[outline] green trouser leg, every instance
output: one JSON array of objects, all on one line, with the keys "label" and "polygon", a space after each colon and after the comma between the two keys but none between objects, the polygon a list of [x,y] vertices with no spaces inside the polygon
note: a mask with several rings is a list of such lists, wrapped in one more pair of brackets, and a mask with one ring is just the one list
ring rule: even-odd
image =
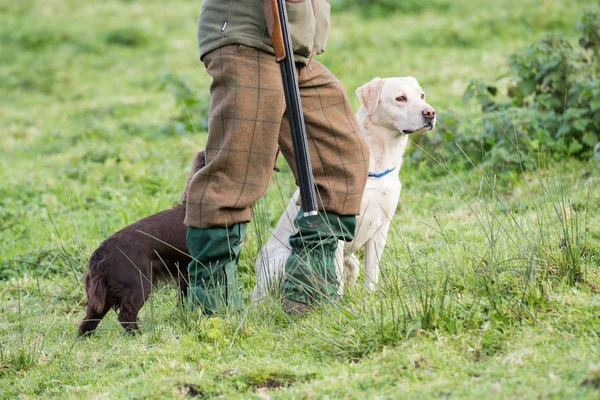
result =
[{"label": "green trouser leg", "polygon": [[237,265],[241,249],[241,245],[246,235],[246,224],[236,224],[228,228],[211,228],[201,229],[192,227],[188,228],[186,240],[190,254],[193,259],[188,266],[189,277],[188,288],[188,301],[193,307],[200,306],[206,315],[211,315],[220,310],[230,307],[238,310],[241,306],[241,297],[239,291],[237,277]]},{"label": "green trouser leg", "polygon": [[315,216],[304,217],[301,209],[294,222],[299,231],[290,237],[289,242],[292,248],[292,253],[285,265],[285,274],[283,282],[283,297],[307,304],[316,302],[323,298],[337,297],[338,283],[336,276],[335,259],[335,254],[338,244],[338,240],[351,241],[354,237],[356,226],[356,216],[343,216],[333,213],[321,211]]}]

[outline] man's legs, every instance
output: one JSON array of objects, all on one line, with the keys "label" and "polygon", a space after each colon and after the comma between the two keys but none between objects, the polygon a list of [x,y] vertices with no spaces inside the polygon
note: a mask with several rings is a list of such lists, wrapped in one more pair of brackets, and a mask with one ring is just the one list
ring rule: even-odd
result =
[{"label": "man's legs", "polygon": [[296,303],[308,305],[325,298],[333,298],[337,296],[338,290],[338,282],[335,265],[335,255],[339,240],[349,241],[353,240],[356,224],[356,215],[344,216],[331,212],[319,211],[319,215],[304,217],[302,208],[294,222],[298,232],[290,237],[289,243],[292,248],[292,252],[285,265],[285,272],[283,286],[284,305],[287,312],[300,311],[305,308]]},{"label": "man's legs", "polygon": [[[320,63],[312,62],[310,67],[299,68],[299,84],[313,172],[315,179],[320,212],[318,216],[304,217],[301,211],[295,221],[298,232],[290,238],[292,254],[286,263],[283,286],[284,304],[289,312],[305,310],[302,304],[310,304],[323,298],[336,297],[338,286],[335,269],[335,253],[339,240],[350,241],[354,238],[356,216],[359,212],[364,188],[368,174],[369,151],[342,84]],[[279,142],[282,152],[295,172],[296,170],[287,118],[283,118]]]},{"label": "man's legs", "polygon": [[229,306],[236,309],[241,306],[241,297],[238,289],[237,272],[237,266],[243,241],[246,234],[246,223],[239,223],[227,228],[208,228],[204,229],[189,227],[186,238],[189,252],[196,259],[188,265],[188,270],[190,279],[188,293],[188,298],[192,305],[201,305],[205,314],[210,315]]},{"label": "man's legs", "polygon": [[204,61],[207,71],[212,76],[209,134],[206,150],[206,166],[196,173],[191,182],[188,198],[185,223],[188,227],[187,243],[193,260],[188,267],[190,278],[188,296],[193,305],[201,305],[206,313],[210,314],[225,305],[237,306],[240,298],[237,285],[237,262],[246,231],[245,224],[251,220],[251,207],[265,193],[272,174],[284,105],[284,100],[279,66],[275,63],[272,55],[246,46],[233,45],[220,48],[206,55]]},{"label": "man's legs", "polygon": [[[202,306],[209,315],[223,304],[236,305],[239,301],[236,276],[240,245],[245,235],[245,223],[251,219],[251,207],[267,190],[277,146],[277,135],[283,153],[295,173],[296,169],[286,118],[279,134],[284,104],[279,66],[273,62],[273,56],[251,48],[236,45],[220,48],[205,56],[204,61],[213,81],[211,88],[211,107],[207,148],[207,165],[193,177],[187,201],[186,223],[188,227],[188,246],[193,259],[188,268],[190,274],[189,297],[193,304]],[[299,81],[320,211],[328,210],[311,219],[299,215],[296,222],[300,232],[289,239],[294,251],[286,266],[284,297],[306,305],[337,292],[334,261],[337,240],[352,241],[368,168],[368,151],[343,87],[328,70],[315,61],[310,68],[300,68]]]}]

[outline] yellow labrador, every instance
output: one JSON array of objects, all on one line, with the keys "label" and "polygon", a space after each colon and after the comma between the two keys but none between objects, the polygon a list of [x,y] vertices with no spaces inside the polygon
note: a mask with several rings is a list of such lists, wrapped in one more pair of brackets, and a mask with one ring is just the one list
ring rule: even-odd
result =
[{"label": "yellow labrador", "polygon": [[[357,228],[354,240],[348,244],[340,241],[336,255],[336,267],[340,293],[342,295],[344,282],[353,283],[358,279],[360,263],[354,253],[364,245],[364,262],[365,284],[368,289],[373,290],[378,282],[380,260],[386,244],[388,231],[399,200],[401,185],[398,175],[410,134],[427,131],[434,128],[436,121],[436,112],[425,100],[425,95],[417,80],[413,77],[376,78],[357,89],[356,93],[361,103],[361,107],[356,115],[363,133],[370,147],[370,164],[369,175],[363,196],[360,214],[357,218]],[[293,221],[300,208],[296,204],[299,194],[296,190],[267,243],[259,252],[255,265],[257,281],[252,298],[257,302],[267,293],[272,284],[280,281],[284,271],[284,265],[291,252],[288,242],[289,237],[296,232]]]}]

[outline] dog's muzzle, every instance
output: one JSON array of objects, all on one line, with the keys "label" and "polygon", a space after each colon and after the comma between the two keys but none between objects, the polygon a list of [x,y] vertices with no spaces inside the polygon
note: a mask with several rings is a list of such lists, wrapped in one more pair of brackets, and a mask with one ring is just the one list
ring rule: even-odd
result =
[{"label": "dog's muzzle", "polygon": [[427,130],[431,130],[435,126],[436,118],[436,112],[434,108],[432,107],[426,107],[422,112],[424,123],[424,129]]},{"label": "dog's muzzle", "polygon": [[424,119],[424,124],[421,128],[414,130],[402,130],[401,133],[409,135],[407,134],[419,133],[431,130],[434,128],[436,120],[435,117],[432,119]]},{"label": "dog's muzzle", "polygon": [[431,107],[427,107],[422,111],[423,125],[422,127],[415,130],[402,130],[401,132],[404,134],[409,134],[427,131],[433,129],[435,125],[436,119],[436,113],[435,109]]}]

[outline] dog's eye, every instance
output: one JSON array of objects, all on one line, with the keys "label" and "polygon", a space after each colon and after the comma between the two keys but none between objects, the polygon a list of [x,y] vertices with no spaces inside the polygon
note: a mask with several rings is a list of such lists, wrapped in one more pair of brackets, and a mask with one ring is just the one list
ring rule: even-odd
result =
[{"label": "dog's eye", "polygon": [[424,100],[425,96],[424,94],[421,94],[421,99]]},{"label": "dog's eye", "polygon": [[407,98],[404,96],[400,96],[396,98],[396,101],[401,102],[407,102]]}]

